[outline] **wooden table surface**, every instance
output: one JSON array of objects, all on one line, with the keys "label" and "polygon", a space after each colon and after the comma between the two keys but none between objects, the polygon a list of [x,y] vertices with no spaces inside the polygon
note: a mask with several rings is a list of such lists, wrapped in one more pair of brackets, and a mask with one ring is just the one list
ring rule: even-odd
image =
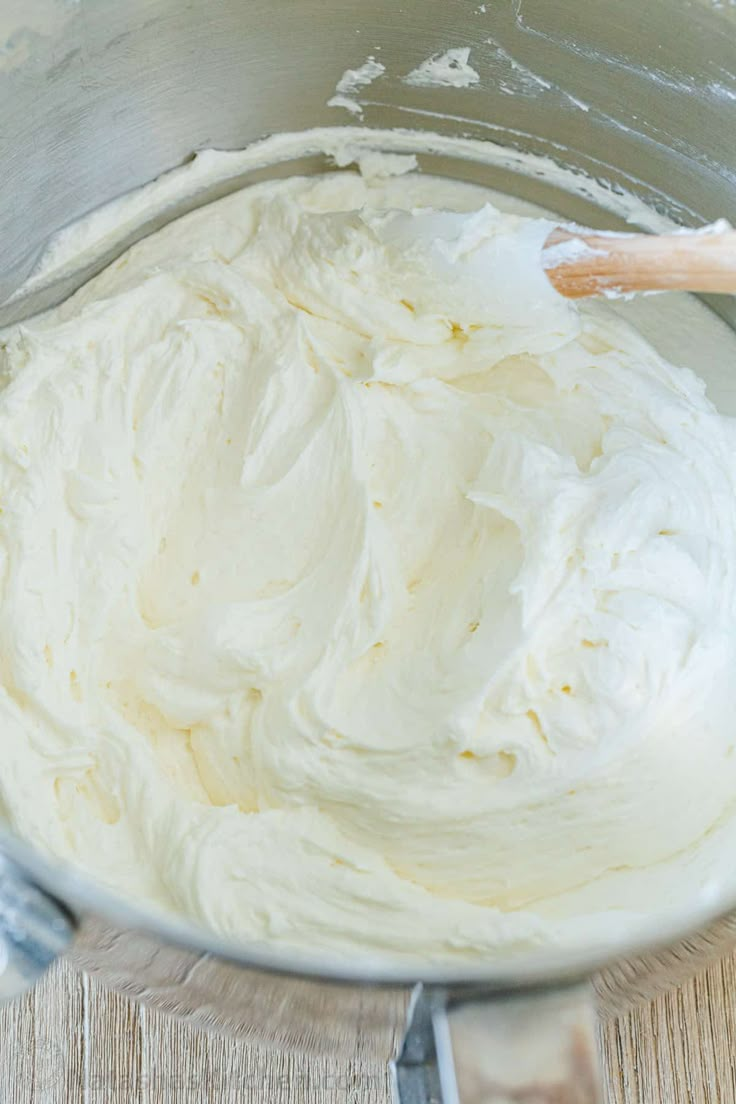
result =
[{"label": "wooden table surface", "polygon": [[[385,1069],[357,1061],[348,1064],[261,1050],[184,1025],[108,991],[62,962],[21,1002],[1,1010],[0,1104],[129,1104],[389,1104],[388,1078]],[[736,1104],[736,960],[735,956],[713,966],[682,988],[600,1030],[608,1100],[617,1104]]]}]

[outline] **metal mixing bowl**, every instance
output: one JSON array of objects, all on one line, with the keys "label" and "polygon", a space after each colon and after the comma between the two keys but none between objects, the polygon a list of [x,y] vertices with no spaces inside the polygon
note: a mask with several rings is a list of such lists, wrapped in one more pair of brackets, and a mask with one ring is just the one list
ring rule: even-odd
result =
[{"label": "metal mixing bowl", "polygon": [[[631,192],[660,213],[688,225],[736,215],[736,148],[732,128],[736,89],[736,8],[726,0],[434,0],[247,0],[39,0],[31,6],[0,0],[0,305],[18,289],[57,229],[186,160],[196,148],[238,149],[269,133],[343,124],[428,131],[494,141],[512,151],[505,163],[430,154],[419,156],[421,168],[511,191],[585,224],[616,227],[617,218],[548,174],[526,174],[513,168],[513,150],[540,155],[616,192]],[[736,896],[684,914],[656,916],[640,931],[603,948],[535,955],[463,970],[398,966],[372,959],[358,966],[229,944],[192,925],[153,915],[115,897],[5,834],[0,874],[1,997],[9,998],[29,985],[66,948],[78,963],[122,991],[186,1017],[275,1045],[353,1054],[358,1037],[364,1053],[396,1059],[396,1087],[403,1104],[422,1104],[437,1098],[471,1104],[506,1099],[535,1084],[539,1098],[581,1103],[597,1099],[591,1047],[591,993],[605,1015],[677,982],[736,942]],[[473,88],[410,87],[399,79],[434,52],[468,46],[481,79]],[[360,65],[370,53],[381,59],[387,74],[364,91],[361,120],[327,104],[344,69]],[[267,169],[236,175],[168,208],[157,222],[259,177],[332,168],[318,153]],[[0,322],[20,317],[62,297],[110,257],[102,250],[82,271],[0,308]],[[730,299],[710,304],[731,323],[736,319]],[[150,220],[127,239],[151,231]]]}]

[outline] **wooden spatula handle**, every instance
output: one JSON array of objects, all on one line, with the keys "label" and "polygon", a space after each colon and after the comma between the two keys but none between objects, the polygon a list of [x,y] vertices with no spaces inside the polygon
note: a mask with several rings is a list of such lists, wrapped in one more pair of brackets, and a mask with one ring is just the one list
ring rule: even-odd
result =
[{"label": "wooden spatula handle", "polygon": [[[548,277],[560,294],[573,299],[610,294],[624,294],[648,291],[680,290],[694,292],[736,293],[736,231],[729,229],[666,235],[620,234],[602,234],[585,230],[577,231],[558,228],[548,238],[543,256]],[[580,242],[580,248],[567,251],[555,247],[567,242]]]}]

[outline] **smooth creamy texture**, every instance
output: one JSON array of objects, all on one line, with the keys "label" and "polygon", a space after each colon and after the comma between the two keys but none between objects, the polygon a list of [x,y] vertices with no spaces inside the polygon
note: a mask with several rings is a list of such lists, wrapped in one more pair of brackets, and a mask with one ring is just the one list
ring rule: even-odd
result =
[{"label": "smooth creamy texture", "polygon": [[716,414],[693,373],[670,365],[606,306],[580,313],[553,292],[537,260],[550,224],[500,215],[464,186],[414,177],[372,183],[346,174],[260,185],[189,216],[135,247],[64,306],[2,335],[0,416],[0,781],[5,812],[20,833],[138,901],[183,911],[229,935],[339,951],[360,947],[441,957],[484,955],[598,934],[634,911],[673,906],[733,876],[721,835],[731,829],[736,793],[734,731],[736,636],[736,434],[733,421]]}]

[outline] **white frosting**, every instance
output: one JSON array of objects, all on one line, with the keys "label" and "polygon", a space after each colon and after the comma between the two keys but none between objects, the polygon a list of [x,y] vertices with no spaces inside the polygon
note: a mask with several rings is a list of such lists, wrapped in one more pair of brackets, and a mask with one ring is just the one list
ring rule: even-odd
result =
[{"label": "white frosting", "polygon": [[0,344],[0,763],[2,806],[17,832],[139,901],[179,910],[237,937],[342,951],[360,947],[436,957],[485,955],[603,933],[626,916],[712,892],[731,872],[720,834],[730,831],[736,788],[733,669],[736,658],[736,441],[733,422],[715,412],[694,374],[668,363],[606,305],[582,314],[552,291],[538,260],[550,223],[500,214],[461,185],[409,176],[391,180],[343,174],[259,185],[188,216],[138,245],[55,312],[4,332]]},{"label": "white frosting", "polygon": [[376,60],[374,56],[369,56],[362,65],[354,69],[346,69],[337,83],[335,93],[327,102],[327,106],[344,108],[353,114],[362,117],[363,113],[362,107],[356,98],[356,94],[371,84],[379,77],[385,73],[385,66]]},{"label": "white frosting", "polygon": [[425,87],[442,86],[461,88],[472,87],[480,82],[480,75],[469,62],[470,46],[449,49],[429,57],[403,78],[405,84]]},{"label": "white frosting", "polygon": [[[654,232],[672,232],[677,228],[672,220],[648,207],[640,198],[609,183],[603,175],[595,179],[563,167],[550,159],[479,139],[452,137],[425,130],[381,129],[355,126],[336,126],[273,134],[240,150],[228,151],[209,149],[197,152],[192,159],[134,191],[100,207],[57,233],[50,241],[33,273],[7,302],[13,303],[36,291],[78,272],[81,267],[122,250],[123,243],[131,244],[151,218],[171,220],[178,204],[206,195],[209,190],[250,173],[300,158],[316,155],[328,156],[340,168],[358,163],[363,174],[369,162],[374,175],[394,175],[399,157],[405,165],[419,153],[487,165],[524,176],[541,177],[550,185],[587,200],[638,227]],[[483,202],[483,197],[474,201],[476,206]],[[460,189],[465,196],[473,190]]]}]

